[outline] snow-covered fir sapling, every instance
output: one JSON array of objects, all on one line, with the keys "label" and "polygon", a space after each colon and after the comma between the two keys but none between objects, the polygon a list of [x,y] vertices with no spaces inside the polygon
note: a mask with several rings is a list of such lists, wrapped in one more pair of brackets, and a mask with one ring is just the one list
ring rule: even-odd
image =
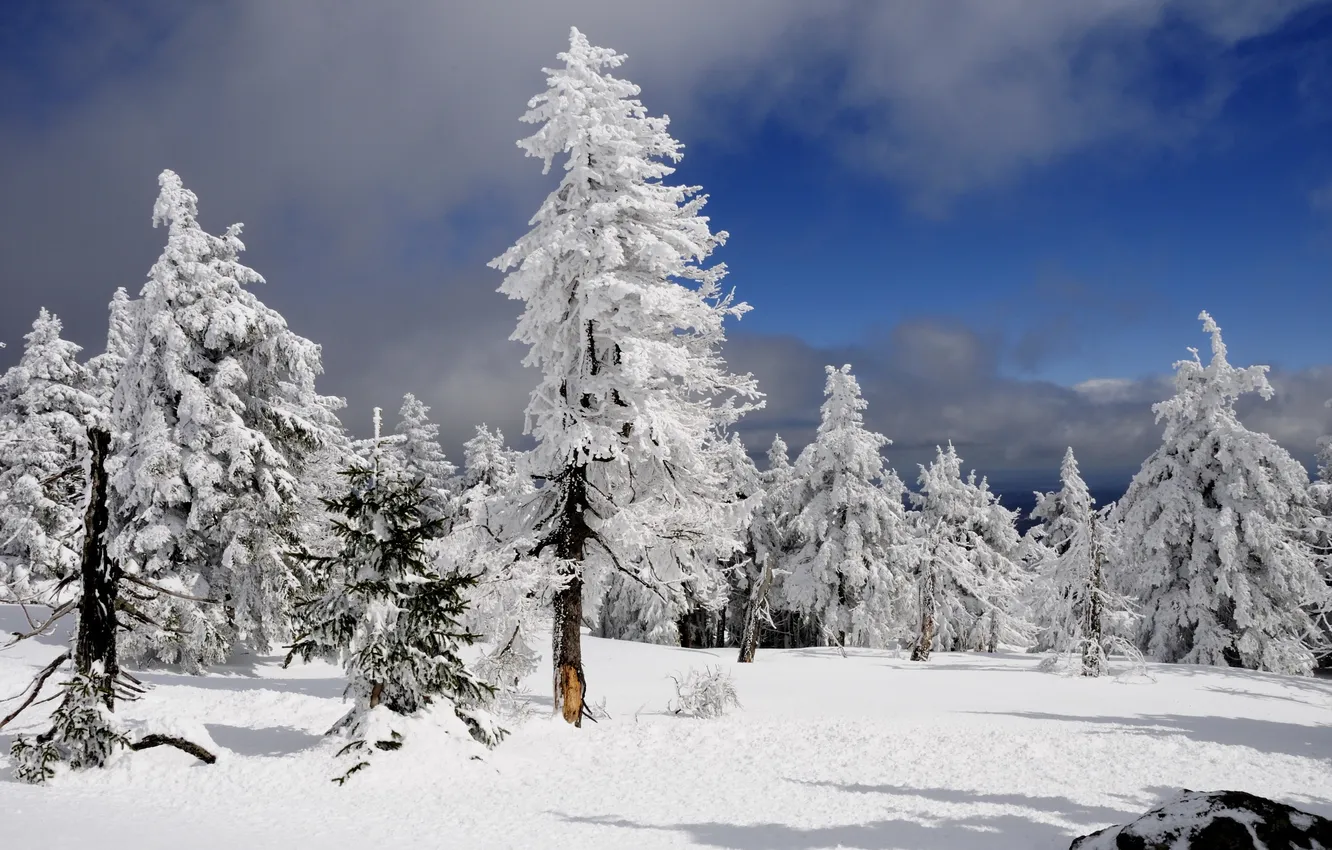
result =
[{"label": "snow-covered fir sapling", "polygon": [[426,542],[438,534],[443,519],[432,517],[418,481],[406,480],[398,470],[356,466],[344,472],[348,491],[327,505],[336,516],[335,532],[342,546],[335,555],[307,555],[312,574],[321,582],[322,593],[296,605],[300,631],[286,659],[324,657],[344,663],[352,706],[328,733],[345,735],[349,741],[338,753],[354,761],[335,781],[342,782],[366,766],[374,750],[396,750],[404,743],[404,718],[421,717],[431,708],[430,720],[491,748],[504,736],[486,708],[493,691],[468,671],[459,653],[476,638],[459,624],[467,605],[463,594],[475,585],[475,577],[462,573],[438,574],[428,562]]},{"label": "snow-covered fir sapling", "polygon": [[909,496],[918,509],[914,516],[917,535],[915,560],[921,626],[912,658],[924,661],[932,647],[943,650],[994,649],[998,642],[1025,642],[1027,624],[1014,613],[1025,578],[1014,561],[1020,541],[1016,528],[1016,512],[1003,508],[983,478],[978,481],[974,472],[962,479],[961,460],[950,442],[947,449],[938,448],[936,459],[920,469],[919,490]]},{"label": "snow-covered fir sapling", "polygon": [[911,584],[904,552],[910,533],[905,515],[902,481],[885,463],[881,451],[892,441],[865,428],[862,413],[867,406],[848,364],[839,369],[828,365],[821,420],[815,440],[803,450],[796,461],[787,503],[777,509],[790,515],[793,529],[801,545],[782,559],[781,567],[787,573],[778,585],[786,606],[814,620],[829,644],[885,647],[899,638],[903,621],[901,603]]},{"label": "snow-covered fir sapling", "polygon": [[1212,360],[1204,367],[1195,348],[1191,359],[1175,363],[1175,396],[1152,406],[1158,422],[1164,425],[1162,445],[1145,461],[1116,507],[1123,542],[1115,559],[1126,590],[1137,595],[1143,609],[1138,634],[1140,648],[1154,660],[1239,667],[1309,676],[1326,641],[1309,611],[1326,606],[1329,591],[1308,540],[1312,509],[1307,470],[1268,435],[1247,430],[1236,417],[1235,402],[1250,391],[1268,400],[1274,394],[1264,366],[1237,367],[1230,365],[1219,327],[1205,311],[1199,317],[1211,339]]},{"label": "snow-covered fir sapling", "polygon": [[542,162],[545,172],[562,157],[564,176],[532,218],[533,228],[490,265],[507,273],[499,291],[525,304],[512,338],[529,346],[523,363],[542,372],[526,410],[526,431],[536,440],[525,470],[545,484],[523,499],[533,544],[530,557],[554,562],[563,577],[553,602],[554,711],[580,726],[587,683],[581,657],[584,588],[597,600],[608,574],[616,571],[649,588],[678,613],[686,607],[682,586],[695,580],[693,559],[679,557],[681,548],[699,543],[706,552],[722,549],[712,507],[723,481],[707,449],[709,437],[731,425],[747,407],[734,399],[759,395],[752,377],[729,374],[720,353],[724,320],[749,310],[719,288],[724,267],[701,265],[726,236],[711,231],[697,187],[664,184],[682,154],[665,117],[650,117],[637,98],[639,87],[610,75],[626,57],[593,45],[574,28],[560,67],[547,69],[548,89],[532,99],[522,120],[540,128],[518,146]]},{"label": "snow-covered fir sapling", "polygon": [[50,588],[52,582],[71,579],[77,574],[82,530],[88,421],[100,404],[87,371],[77,360],[79,346],[61,338],[62,325],[58,317],[42,308],[28,335],[21,360],[0,379],[0,420],[6,425],[0,433],[0,582],[0,598],[31,602],[40,587]]},{"label": "snow-covered fir sapling", "polygon": [[[109,414],[112,434],[110,555],[126,573],[171,588],[178,595],[132,601],[134,629],[122,636],[122,648],[130,661],[177,664],[193,672],[224,660],[238,645],[261,651],[285,639],[293,576],[285,553],[300,547],[310,513],[319,511],[316,480],[306,473],[320,453],[344,439],[334,412],[343,402],[316,394],[315,380],[322,370],[319,346],[291,332],[282,316],[259,301],[249,288],[262,282],[260,275],[240,262],[240,224],[215,237],[199,226],[196,197],[172,171],[161,173],[153,223],[167,227],[167,244],[132,309],[134,333],[112,395]],[[219,600],[211,605],[190,601],[190,597]]]},{"label": "snow-covered fir sapling", "polygon": [[444,521],[444,531],[449,531],[456,511],[454,492],[456,484],[457,469],[447,458],[438,441],[439,425],[429,419],[430,408],[410,393],[404,395],[395,432],[402,438],[394,447],[400,458],[402,469],[409,479],[420,482],[422,491],[427,497],[426,508],[429,515],[438,517]]},{"label": "snow-covered fir sapling", "polygon": [[741,707],[731,674],[719,666],[692,668],[683,677],[671,676],[676,690],[676,697],[668,705],[668,710],[675,714],[685,714],[699,718],[710,718],[723,716],[732,708]]}]

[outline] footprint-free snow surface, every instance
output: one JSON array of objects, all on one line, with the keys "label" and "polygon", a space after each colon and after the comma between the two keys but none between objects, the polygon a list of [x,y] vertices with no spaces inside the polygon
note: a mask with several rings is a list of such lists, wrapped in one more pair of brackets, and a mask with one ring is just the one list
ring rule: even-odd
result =
[{"label": "footprint-free snow surface", "polygon": [[[340,787],[334,784],[336,743],[321,735],[344,711],[339,669],[322,663],[280,668],[280,658],[266,658],[201,677],[149,672],[138,675],[154,687],[119,711],[134,728],[181,733],[219,753],[211,767],[169,747],[128,754],[106,770],[60,775],[47,787],[12,782],[6,754],[0,757],[0,845],[6,848],[198,848],[321,848],[664,848],[984,850],[1066,848],[1073,836],[1131,820],[1179,788],[1243,790],[1332,817],[1332,686],[1321,681],[1189,666],[1149,665],[1147,673],[1089,680],[1037,671],[1038,657],[1019,654],[937,654],[927,665],[875,651],[763,650],[753,665],[737,665],[732,650],[701,651],[586,638],[583,649],[592,702],[605,698],[608,718],[577,731],[551,719],[547,668],[530,680],[534,714],[483,760],[468,760],[465,746],[423,732]],[[743,708],[721,719],[702,720],[670,714],[671,675],[713,664],[732,671]],[[0,651],[0,698],[16,692],[63,647],[64,634]],[[0,733],[4,754],[16,734],[42,730],[48,703]],[[11,632],[24,622],[17,608],[0,606],[0,627]]]}]

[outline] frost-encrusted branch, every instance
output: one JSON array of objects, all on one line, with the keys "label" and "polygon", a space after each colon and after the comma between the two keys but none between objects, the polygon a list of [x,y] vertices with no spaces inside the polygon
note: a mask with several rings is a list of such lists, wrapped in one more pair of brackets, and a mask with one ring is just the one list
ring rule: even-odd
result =
[{"label": "frost-encrusted branch", "polygon": [[204,597],[200,597],[169,589],[155,583],[148,581],[130,573],[122,573],[121,578],[146,589],[174,598],[189,601],[206,604],[219,604],[220,600]]},{"label": "frost-encrusted branch", "polygon": [[67,651],[51,662],[37,674],[23,692],[0,702],[8,702],[20,698],[24,693],[28,693],[27,699],[15,710],[0,721],[0,730],[17,718],[25,710],[32,705],[50,677],[72,656]]}]

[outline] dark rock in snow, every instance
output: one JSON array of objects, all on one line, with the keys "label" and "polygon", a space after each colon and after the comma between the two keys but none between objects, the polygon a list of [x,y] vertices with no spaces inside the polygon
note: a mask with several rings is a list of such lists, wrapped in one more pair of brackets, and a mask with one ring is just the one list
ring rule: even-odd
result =
[{"label": "dark rock in snow", "polygon": [[1332,850],[1332,821],[1256,795],[1235,791],[1195,792],[1185,789],[1177,798],[1150,811],[1130,824],[1110,827],[1074,840],[1069,850]]}]

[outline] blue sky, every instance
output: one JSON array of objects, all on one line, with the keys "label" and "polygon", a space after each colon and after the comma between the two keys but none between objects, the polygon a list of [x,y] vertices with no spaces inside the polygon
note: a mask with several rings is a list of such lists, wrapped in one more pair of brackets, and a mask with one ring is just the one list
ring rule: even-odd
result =
[{"label": "blue sky", "polygon": [[[1224,328],[1234,363],[1271,363],[1279,398],[1243,406],[1248,425],[1269,431],[1306,463],[1332,423],[1321,402],[1332,395],[1324,322],[1332,303],[1332,3],[1293,0],[1241,5],[1203,0],[958,0],[954,3],[752,0],[626,4],[602,0],[465,4],[405,1],[390,15],[356,2],[72,3],[13,0],[0,14],[0,287],[7,299],[0,334],[14,348],[40,305],[60,313],[70,336],[95,354],[105,331],[105,306],[116,285],[136,291],[163,243],[149,216],[158,171],[172,167],[199,196],[205,227],[246,222],[247,260],[270,281],[260,295],[325,349],[326,391],[348,397],[347,425],[363,433],[373,404],[392,408],[407,390],[433,404],[451,453],[484,420],[520,442],[522,404],[535,379],[517,365],[522,352],[506,340],[516,314],[484,263],[517,238],[553,180],[511,145],[527,128],[516,121],[573,25],[629,56],[621,75],[640,84],[648,111],[669,114],[687,153],[677,178],[704,186],[715,225],[732,233],[718,257],[753,310],[733,331],[729,357],[769,391],[769,407],[742,426],[757,453],[778,429],[798,448],[815,426],[824,363],[853,362],[871,404],[869,422],[895,440],[888,457],[904,474],[952,438],[970,464],[1003,479],[1054,469],[1071,443],[1089,472],[1122,477],[1154,446],[1150,404],[1167,392],[1170,364],[1206,342],[1195,316],[1207,308]],[[1121,379],[1078,391],[1080,381]]]},{"label": "blue sky", "polygon": [[[1008,346],[1005,373],[1071,383],[1094,377],[1133,376],[1164,371],[1192,343],[1197,311],[1206,307],[1224,324],[1235,357],[1297,368],[1329,362],[1322,326],[1332,300],[1332,205],[1319,208],[1316,193],[1332,185],[1332,10],[1324,6],[1293,17],[1274,33],[1237,48],[1219,64],[1240,66],[1233,91],[1214,116],[1166,148],[1128,142],[1091,147],[952,199],[941,210],[921,210],[906,191],[829,155],[827,138],[800,138],[773,120],[755,128],[741,141],[695,145],[681,176],[704,185],[713,195],[713,215],[734,235],[725,259],[758,304],[749,331],[795,334],[815,345],[832,345],[920,315],[952,318],[1002,335]],[[1145,82],[1162,99],[1180,83],[1166,69]]]}]

